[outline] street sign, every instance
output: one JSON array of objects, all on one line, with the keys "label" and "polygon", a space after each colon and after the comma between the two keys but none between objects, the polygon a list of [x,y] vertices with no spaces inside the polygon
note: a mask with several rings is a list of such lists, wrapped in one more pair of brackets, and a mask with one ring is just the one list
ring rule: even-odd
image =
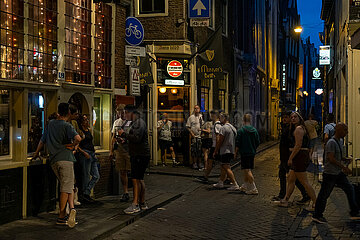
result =
[{"label": "street sign", "polygon": [[125,48],[125,56],[128,57],[145,57],[146,54],[145,47],[132,46],[126,45]]},{"label": "street sign", "polygon": [[193,27],[209,27],[209,23],[210,23],[209,19],[190,19],[190,26]]},{"label": "street sign", "polygon": [[169,62],[167,66],[167,72],[169,75],[170,76],[175,78],[179,77],[182,73],[183,72],[183,68],[182,64],[178,61],[177,60],[173,60]]},{"label": "street sign", "polygon": [[130,95],[135,96],[139,96],[141,95],[140,82],[140,73],[139,68],[134,68],[130,67]]},{"label": "street sign", "polygon": [[137,18],[133,17],[129,17],[126,19],[125,28],[125,39],[128,44],[135,46],[141,44],[144,38],[144,29],[141,23]]},{"label": "street sign", "polygon": [[58,72],[58,80],[65,80],[65,72]]},{"label": "street sign", "polygon": [[125,65],[130,66],[136,67],[138,65],[138,61],[137,57],[126,57],[125,60]]},{"label": "street sign", "polygon": [[209,18],[210,16],[210,1],[212,0],[189,0],[189,18]]}]

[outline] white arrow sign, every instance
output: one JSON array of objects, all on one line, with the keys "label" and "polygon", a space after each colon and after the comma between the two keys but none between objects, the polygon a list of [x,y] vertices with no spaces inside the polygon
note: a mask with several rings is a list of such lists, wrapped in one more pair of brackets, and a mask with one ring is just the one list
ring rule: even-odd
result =
[{"label": "white arrow sign", "polygon": [[204,10],[206,10],[206,8],[202,2],[203,1],[199,0],[198,1],[194,6],[192,10],[197,10],[197,14],[200,15],[201,15],[201,11]]}]

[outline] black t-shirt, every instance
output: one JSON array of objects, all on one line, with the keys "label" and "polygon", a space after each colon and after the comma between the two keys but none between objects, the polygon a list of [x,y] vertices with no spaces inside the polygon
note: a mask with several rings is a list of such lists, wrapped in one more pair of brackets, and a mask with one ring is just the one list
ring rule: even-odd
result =
[{"label": "black t-shirt", "polygon": [[90,131],[88,129],[87,131],[83,130],[83,132],[85,136],[85,138],[81,141],[79,145],[82,149],[90,151],[95,152],[95,151],[93,143],[93,137]]}]

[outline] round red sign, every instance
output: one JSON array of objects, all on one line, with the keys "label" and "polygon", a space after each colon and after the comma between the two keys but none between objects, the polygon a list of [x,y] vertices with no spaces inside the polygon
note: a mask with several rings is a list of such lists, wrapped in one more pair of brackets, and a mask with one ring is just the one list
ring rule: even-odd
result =
[{"label": "round red sign", "polygon": [[177,60],[173,60],[169,62],[167,66],[167,72],[170,76],[175,78],[179,77],[182,73],[183,72],[183,68],[182,64],[178,61]]}]

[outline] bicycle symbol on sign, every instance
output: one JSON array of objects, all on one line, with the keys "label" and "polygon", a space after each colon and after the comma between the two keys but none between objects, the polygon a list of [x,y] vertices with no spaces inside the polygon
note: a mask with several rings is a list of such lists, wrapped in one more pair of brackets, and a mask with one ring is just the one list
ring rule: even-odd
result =
[{"label": "bicycle symbol on sign", "polygon": [[137,39],[139,39],[143,36],[142,35],[141,31],[136,28],[139,26],[133,26],[132,22],[131,24],[130,22],[128,29],[127,27],[125,33],[127,37],[130,37],[133,33],[134,35]]}]

